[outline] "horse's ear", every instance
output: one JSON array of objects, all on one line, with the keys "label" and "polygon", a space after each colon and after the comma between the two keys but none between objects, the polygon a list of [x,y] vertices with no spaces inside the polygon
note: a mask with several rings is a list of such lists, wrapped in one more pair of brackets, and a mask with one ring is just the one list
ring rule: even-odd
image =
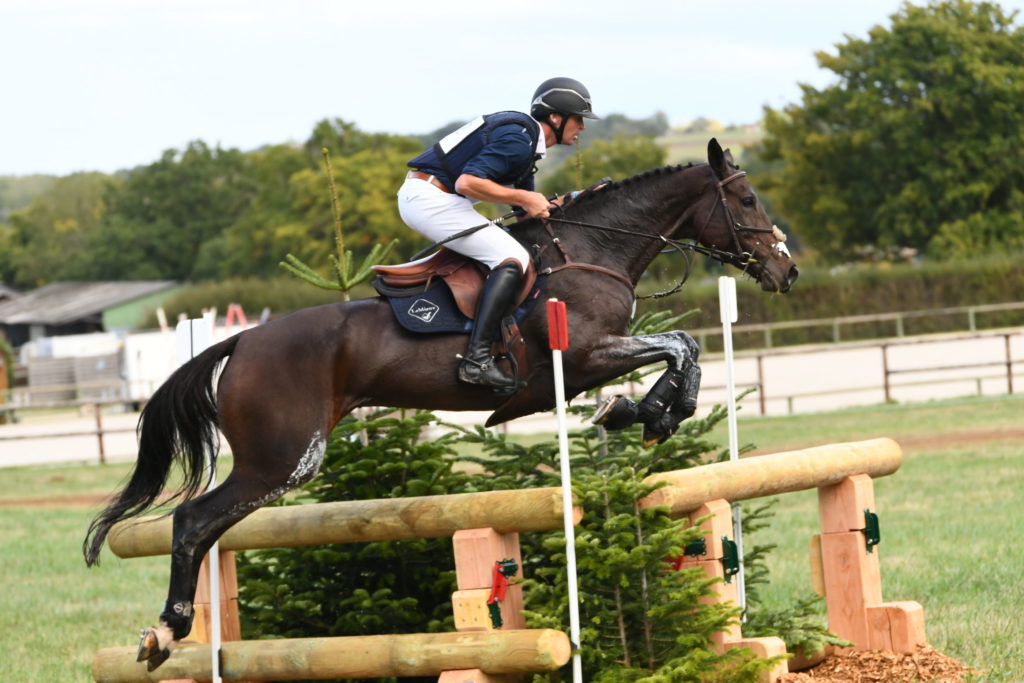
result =
[{"label": "horse's ear", "polygon": [[727,160],[726,156],[728,153],[723,151],[716,138],[711,138],[708,144],[708,160],[711,167],[719,176],[723,176],[728,175],[727,170]]}]

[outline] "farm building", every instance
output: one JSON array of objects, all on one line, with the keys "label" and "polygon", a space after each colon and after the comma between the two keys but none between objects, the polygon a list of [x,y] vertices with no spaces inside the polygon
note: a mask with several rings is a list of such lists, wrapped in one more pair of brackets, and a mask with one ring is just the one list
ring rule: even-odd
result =
[{"label": "farm building", "polygon": [[150,313],[182,287],[176,281],[152,281],[66,282],[55,283],[0,301],[0,331],[15,348],[36,338],[103,331],[125,331],[139,328]]},{"label": "farm building", "polygon": [[0,303],[7,301],[20,296],[20,292],[17,290],[1,282],[0,283]]}]

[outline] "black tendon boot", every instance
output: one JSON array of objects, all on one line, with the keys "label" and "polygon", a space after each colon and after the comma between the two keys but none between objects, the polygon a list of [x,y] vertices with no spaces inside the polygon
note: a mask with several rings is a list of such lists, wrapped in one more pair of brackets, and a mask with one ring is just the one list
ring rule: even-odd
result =
[{"label": "black tendon boot", "polygon": [[508,261],[492,270],[487,279],[477,305],[475,319],[466,351],[458,370],[459,379],[464,382],[491,386],[497,394],[511,394],[519,388],[520,384],[515,377],[504,373],[497,365],[491,353],[492,344],[499,334],[501,321],[511,306],[522,281],[522,274],[516,261]]},{"label": "black tendon boot", "polygon": [[694,414],[701,375],[700,367],[688,361],[681,371],[668,369],[659,379],[641,402],[637,403],[622,395],[615,395],[604,401],[591,419],[592,423],[602,425],[609,430],[620,430],[639,422],[644,424],[642,439],[645,446],[661,443],[674,434],[681,422]]},{"label": "black tendon boot", "polygon": [[[664,442],[678,429],[680,422],[694,415],[701,377],[700,367],[696,363],[686,362],[682,371],[669,370],[659,380],[641,404],[639,409],[640,419],[644,424],[642,442],[645,447]],[[665,408],[666,397],[669,400]],[[666,396],[670,390],[672,395]]]}]

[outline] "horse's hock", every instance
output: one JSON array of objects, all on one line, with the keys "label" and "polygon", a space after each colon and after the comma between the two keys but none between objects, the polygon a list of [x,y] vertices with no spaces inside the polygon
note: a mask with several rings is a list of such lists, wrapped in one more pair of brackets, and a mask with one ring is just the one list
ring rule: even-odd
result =
[{"label": "horse's hock", "polygon": [[[568,636],[556,630],[524,628],[521,585],[509,584],[499,604],[503,625],[496,627],[487,603],[494,589],[495,564],[510,558],[521,568],[518,532],[561,529],[561,489],[551,488],[296,506],[260,510],[230,529],[221,539],[221,676],[228,681],[244,681],[438,675],[441,683],[482,683],[511,680],[521,674],[558,670],[570,660]],[[876,510],[871,478],[895,473],[902,461],[901,447],[890,439],[876,439],[747,458],[656,475],[649,480],[667,482],[644,505],[667,505],[673,515],[701,519],[707,532],[707,554],[684,559],[682,567],[696,567],[719,579],[716,599],[737,602],[735,582],[726,583],[722,538],[732,534],[729,502],[818,488],[821,533],[811,541],[816,588],[825,595],[830,629],[859,649],[911,652],[925,642],[923,610],[916,602],[882,602],[876,528],[869,520]],[[240,641],[233,550],[243,549],[448,536],[453,538],[458,590],[452,596],[457,633]],[[106,648],[96,653],[91,670],[96,682],[210,680],[209,593],[201,586],[196,597],[197,617],[192,636],[179,647],[165,664],[152,673],[135,660],[135,647]],[[165,554],[170,551],[170,518],[119,523],[110,534],[109,546],[121,558]],[[785,653],[781,638],[744,638],[738,624],[715,637],[716,648],[748,647],[762,657]],[[772,682],[789,669],[784,661],[766,679]]]}]

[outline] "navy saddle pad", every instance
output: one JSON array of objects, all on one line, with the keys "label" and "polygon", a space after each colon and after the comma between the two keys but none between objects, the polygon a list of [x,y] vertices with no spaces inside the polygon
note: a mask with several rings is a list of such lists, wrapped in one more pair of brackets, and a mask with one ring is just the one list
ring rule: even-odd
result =
[{"label": "navy saddle pad", "polygon": [[468,333],[472,327],[472,321],[459,310],[449,288],[442,280],[438,279],[428,290],[410,294],[384,286],[378,286],[379,281],[374,283],[375,288],[389,301],[396,319],[403,328],[416,333]]},{"label": "navy saddle pad", "polygon": [[[409,331],[417,333],[460,333],[467,334],[472,330],[473,322],[459,310],[448,286],[440,279],[433,283],[428,290],[409,293],[407,289],[395,288],[385,285],[378,279],[372,283],[378,293],[388,300],[396,319],[402,327]],[[540,276],[529,296],[511,315],[517,324],[521,323],[539,298],[546,276]],[[419,286],[410,289],[421,290]]]}]

